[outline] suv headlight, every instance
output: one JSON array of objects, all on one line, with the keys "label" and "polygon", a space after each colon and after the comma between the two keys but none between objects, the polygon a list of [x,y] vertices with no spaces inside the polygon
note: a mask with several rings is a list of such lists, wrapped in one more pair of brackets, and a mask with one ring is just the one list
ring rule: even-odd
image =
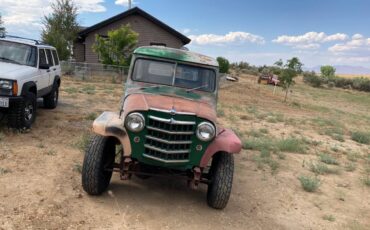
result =
[{"label": "suv headlight", "polygon": [[127,129],[133,132],[139,132],[143,130],[145,125],[145,119],[142,114],[138,113],[132,113],[128,115],[125,120],[125,125]]},{"label": "suv headlight", "polygon": [[214,138],[216,133],[215,128],[211,123],[207,122],[203,122],[199,124],[197,128],[196,134],[198,138],[199,139],[203,141],[208,141]]},{"label": "suv headlight", "polygon": [[13,86],[13,82],[9,80],[0,80],[0,87],[1,89],[12,90]]}]

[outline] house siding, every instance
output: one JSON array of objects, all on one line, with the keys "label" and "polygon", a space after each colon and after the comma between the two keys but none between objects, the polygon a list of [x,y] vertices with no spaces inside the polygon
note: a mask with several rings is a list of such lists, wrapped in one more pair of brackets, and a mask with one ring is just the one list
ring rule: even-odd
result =
[{"label": "house siding", "polygon": [[74,58],[76,61],[77,62],[84,62],[85,60],[85,45],[82,43],[75,42],[73,48],[73,54]]},{"label": "house siding", "polygon": [[[131,15],[124,18],[123,19],[110,24],[102,28],[96,30],[88,34],[85,39],[84,43],[85,51],[84,55],[81,54],[80,46],[76,44],[76,52],[75,57],[76,61],[81,61],[83,60],[88,63],[99,63],[99,59],[97,54],[93,51],[92,47],[95,42],[96,35],[107,35],[108,31],[120,28],[123,25],[129,24],[133,30],[139,34],[137,47],[142,46],[147,46],[152,44],[150,43],[159,43],[166,44],[167,47],[177,48],[181,48],[184,44],[181,40],[167,31],[161,27],[150,21],[140,15]],[[84,56],[84,60],[80,57]]]}]

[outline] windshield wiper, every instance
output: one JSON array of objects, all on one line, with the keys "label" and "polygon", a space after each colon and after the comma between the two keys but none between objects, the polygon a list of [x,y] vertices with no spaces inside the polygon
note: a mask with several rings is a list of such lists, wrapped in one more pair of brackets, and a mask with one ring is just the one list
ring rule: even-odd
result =
[{"label": "windshield wiper", "polygon": [[208,87],[208,84],[200,86],[190,89],[186,90],[187,93],[191,92],[195,90],[202,89],[200,88]]},{"label": "windshield wiper", "polygon": [[0,57],[0,59],[6,61],[11,62],[17,64],[22,64],[14,60],[3,57]]}]

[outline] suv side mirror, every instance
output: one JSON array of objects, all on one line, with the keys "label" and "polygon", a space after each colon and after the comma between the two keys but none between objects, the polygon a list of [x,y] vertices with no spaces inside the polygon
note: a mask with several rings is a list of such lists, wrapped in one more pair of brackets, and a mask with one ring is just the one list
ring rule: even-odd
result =
[{"label": "suv side mirror", "polygon": [[50,67],[48,64],[39,64],[39,69],[47,70],[51,68]]}]

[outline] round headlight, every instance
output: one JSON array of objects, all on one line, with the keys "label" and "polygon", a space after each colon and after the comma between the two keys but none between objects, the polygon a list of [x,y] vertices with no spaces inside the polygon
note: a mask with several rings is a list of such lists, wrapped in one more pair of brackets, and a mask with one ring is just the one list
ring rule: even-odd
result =
[{"label": "round headlight", "polygon": [[143,130],[145,125],[145,120],[143,116],[139,113],[132,113],[128,115],[125,120],[125,124],[126,128],[133,132],[139,132]]},{"label": "round headlight", "polygon": [[199,124],[197,128],[196,134],[199,139],[203,141],[208,141],[214,138],[215,134],[215,128],[211,123],[207,122],[203,122]]}]

